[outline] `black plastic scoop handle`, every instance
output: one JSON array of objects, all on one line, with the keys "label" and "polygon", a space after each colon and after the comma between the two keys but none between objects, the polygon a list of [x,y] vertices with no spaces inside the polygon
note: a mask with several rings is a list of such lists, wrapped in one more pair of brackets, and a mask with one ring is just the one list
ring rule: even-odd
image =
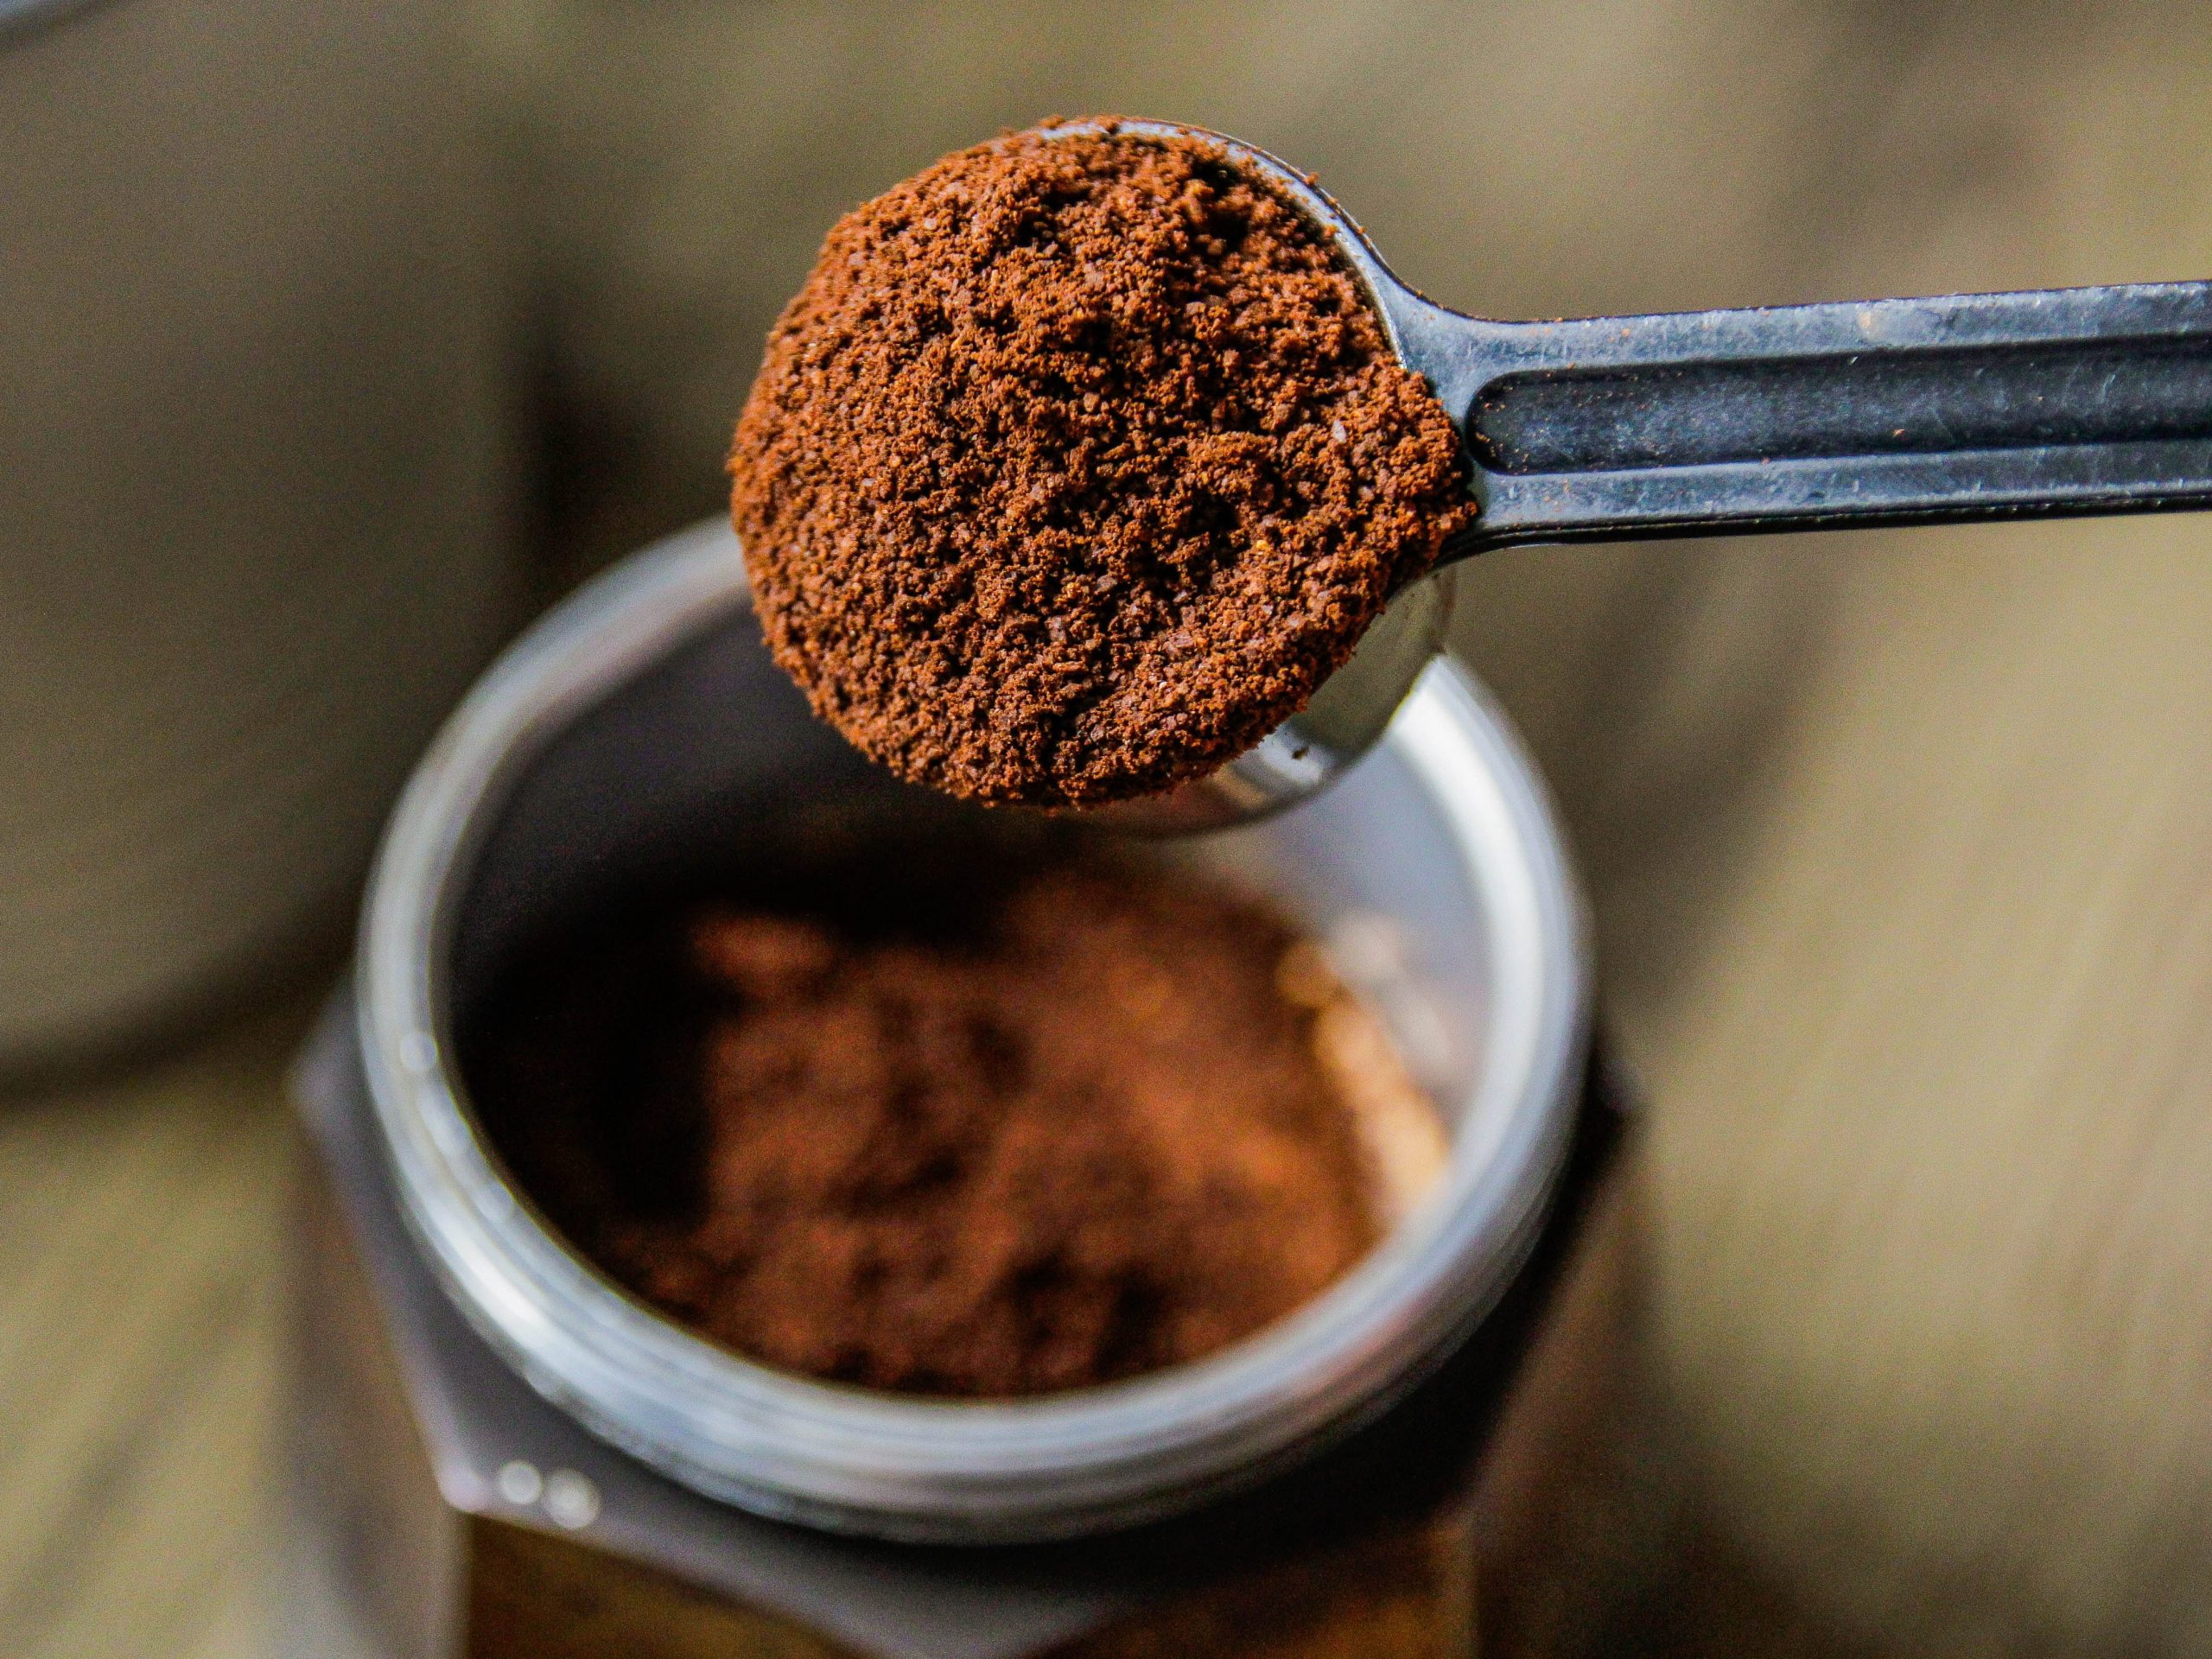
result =
[{"label": "black plastic scoop handle", "polygon": [[1402,289],[1384,296],[1407,363],[1430,378],[1465,434],[1483,516],[1463,551],[1512,543],[2160,511],[2212,505],[2212,283],[2188,283],[1925,298],[1554,322],[1501,323],[1458,315]]}]

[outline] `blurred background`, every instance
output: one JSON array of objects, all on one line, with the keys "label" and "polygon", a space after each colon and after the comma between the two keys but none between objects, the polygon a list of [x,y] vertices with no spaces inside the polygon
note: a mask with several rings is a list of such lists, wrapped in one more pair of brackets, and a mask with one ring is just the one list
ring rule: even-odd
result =
[{"label": "blurred background", "polygon": [[[380,814],[440,715],[503,637],[581,575],[720,505],[720,460],[766,327],[837,213],[946,150],[1057,111],[1153,114],[1230,130],[1319,174],[1408,279],[1463,309],[1518,317],[2203,276],[2212,270],[2212,10],[2182,1],[2088,7],[2048,0],[1341,0],[1063,7],[1008,0],[108,0],[59,12],[0,3],[0,1650],[27,1656],[256,1654],[280,1367],[287,1162],[281,1068],[343,956],[349,906]],[[2212,519],[2181,518],[1493,555],[1465,571],[1456,642],[1521,721],[1558,793],[1592,893],[1609,1035],[1646,1102],[1656,1356],[1671,1422],[1669,1543],[1638,1640],[1657,1654],[2212,1653]]]}]

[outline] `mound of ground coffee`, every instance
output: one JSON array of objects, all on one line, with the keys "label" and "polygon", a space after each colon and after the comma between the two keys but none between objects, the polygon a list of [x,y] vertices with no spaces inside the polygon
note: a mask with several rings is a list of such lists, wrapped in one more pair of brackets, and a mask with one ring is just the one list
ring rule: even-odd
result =
[{"label": "mound of ground coffee", "polygon": [[1357,286],[1298,208],[1212,144],[1116,132],[1110,123],[1075,136],[1015,135],[954,155],[855,211],[831,230],[813,272],[779,321],[734,438],[733,510],[775,657],[851,742],[907,779],[990,803],[1081,806],[1157,792],[1217,768],[1305,705],[1399,586],[1427,569],[1471,513],[1457,432],[1425,383],[1397,364]]},{"label": "mound of ground coffee", "polygon": [[794,1372],[888,1389],[976,1397],[1014,1395],[1104,1382],[1195,1358],[1258,1330],[1313,1297],[1356,1262],[1441,1155],[1433,1113],[1375,1041],[1380,1033],[1314,952],[1262,908],[1191,877],[1076,861],[1037,862],[987,876],[956,863],[935,878],[900,858],[896,886],[870,868],[845,868],[551,942],[518,972],[463,1052],[478,1109],[518,1182],[575,1244],[625,1287],[728,1346]]}]

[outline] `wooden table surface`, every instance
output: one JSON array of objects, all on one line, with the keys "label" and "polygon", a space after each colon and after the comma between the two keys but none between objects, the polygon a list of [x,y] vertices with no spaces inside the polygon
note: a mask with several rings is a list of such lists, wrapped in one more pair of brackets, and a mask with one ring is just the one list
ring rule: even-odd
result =
[{"label": "wooden table surface", "polygon": [[127,1077],[8,1102],[0,1111],[0,1649],[24,1659],[107,1655],[217,1658],[264,1652],[258,1569],[270,1545],[264,1499],[278,1403],[284,1262],[282,1231],[291,1143],[281,1099],[282,1069],[305,1027],[305,1004],[296,995],[285,1007],[257,1014]]}]

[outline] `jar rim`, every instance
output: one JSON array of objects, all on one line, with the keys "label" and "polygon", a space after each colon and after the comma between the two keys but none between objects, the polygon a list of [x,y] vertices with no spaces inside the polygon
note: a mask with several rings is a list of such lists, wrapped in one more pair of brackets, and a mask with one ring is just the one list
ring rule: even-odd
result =
[{"label": "jar rim", "polygon": [[1589,967],[1583,913],[1543,786],[1503,715],[1461,669],[1440,658],[1425,672],[1386,735],[1443,810],[1481,898],[1497,976],[1486,1010],[1484,1059],[1440,1192],[1322,1296],[1262,1332],[1198,1362],[1098,1387],[1001,1402],[907,1398],[797,1376],[725,1351],[620,1292],[547,1228],[505,1178],[449,1066],[446,970],[456,912],[485,831],[529,760],[568,722],[660,658],[750,604],[736,537],[718,522],[677,534],[603,575],[538,622],[478,683],[427,752],[389,824],[365,898],[356,990],[359,1039],[377,1120],[410,1230],[445,1291],[477,1331],[537,1390],[597,1434],[695,1489],[760,1513],[856,1534],[938,1541],[1030,1540],[1099,1531],[1173,1512],[1255,1475],[1370,1416],[1415,1382],[1503,1294],[1532,1246],[1566,1154],[1586,1042]]}]

